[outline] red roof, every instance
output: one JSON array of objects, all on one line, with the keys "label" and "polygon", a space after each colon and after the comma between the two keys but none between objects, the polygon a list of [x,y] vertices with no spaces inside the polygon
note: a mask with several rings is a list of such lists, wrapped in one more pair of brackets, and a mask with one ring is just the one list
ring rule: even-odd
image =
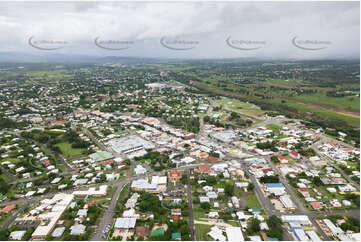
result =
[{"label": "red roof", "polygon": [[209,165],[207,164],[200,164],[198,167],[200,171],[208,171],[209,169]]},{"label": "red roof", "polygon": [[312,202],[310,203],[312,207],[316,209],[320,209],[323,208],[322,204],[319,202]]},{"label": "red roof", "polygon": [[280,155],[277,156],[279,160],[286,160],[286,158],[284,156]]},{"label": "red roof", "polygon": [[294,156],[298,156],[299,155],[298,152],[292,150],[290,153],[291,154]]},{"label": "red roof", "polygon": [[182,177],[182,173],[180,171],[176,170],[172,170],[168,172],[168,177],[173,178],[180,178]]},{"label": "red roof", "polygon": [[9,205],[8,205],[2,209],[1,208],[0,213],[7,213],[13,210],[16,206],[16,204],[11,204]]},{"label": "red roof", "polygon": [[218,162],[219,160],[219,158],[217,157],[212,156],[208,156],[207,160],[208,158],[208,161],[213,162]]},{"label": "red roof", "polygon": [[144,237],[148,235],[149,229],[147,227],[141,226],[137,226],[136,229],[136,233],[139,237],[140,236]]},{"label": "red roof", "polygon": [[305,188],[304,188],[297,189],[301,192],[307,192],[307,189]]},{"label": "red roof", "polygon": [[354,148],[345,148],[344,151],[349,152],[354,150]]}]

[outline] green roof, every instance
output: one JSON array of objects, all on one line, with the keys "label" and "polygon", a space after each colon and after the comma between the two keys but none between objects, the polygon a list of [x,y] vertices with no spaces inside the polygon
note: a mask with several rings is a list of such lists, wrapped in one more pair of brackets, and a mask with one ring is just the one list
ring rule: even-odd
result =
[{"label": "green roof", "polygon": [[275,237],[267,237],[267,241],[279,241],[279,239]]},{"label": "green roof", "polygon": [[113,157],[112,153],[105,151],[99,151],[90,155],[90,158],[97,162],[103,161],[106,160],[113,158]]},{"label": "green roof", "polygon": [[153,231],[152,236],[159,236],[164,234],[164,228],[162,227],[161,227],[157,228],[157,229]]},{"label": "green roof", "polygon": [[172,233],[172,239],[176,239],[181,238],[181,233]]},{"label": "green roof", "polygon": [[114,135],[116,135],[125,134],[129,132],[125,130],[123,131],[119,131],[114,133]]},{"label": "green roof", "polygon": [[0,201],[7,199],[7,196],[4,195],[0,193]]}]

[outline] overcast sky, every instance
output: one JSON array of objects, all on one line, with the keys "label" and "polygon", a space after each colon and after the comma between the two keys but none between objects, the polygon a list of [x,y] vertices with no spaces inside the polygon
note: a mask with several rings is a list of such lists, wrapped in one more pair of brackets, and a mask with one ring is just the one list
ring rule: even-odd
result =
[{"label": "overcast sky", "polygon": [[[47,3],[43,2],[31,3],[12,2],[6,3],[0,2],[0,52],[16,51],[30,53],[72,53],[88,55],[187,58],[265,57],[282,58],[359,58],[360,34],[360,7],[359,2],[255,2],[221,2],[147,3],[143,2],[131,3],[64,2],[60,3]],[[40,50],[45,49],[59,48],[55,50]]]}]

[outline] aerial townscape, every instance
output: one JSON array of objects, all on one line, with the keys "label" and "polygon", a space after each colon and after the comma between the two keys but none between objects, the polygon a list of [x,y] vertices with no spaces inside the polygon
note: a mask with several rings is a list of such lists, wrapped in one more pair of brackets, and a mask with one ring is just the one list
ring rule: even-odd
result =
[{"label": "aerial townscape", "polygon": [[[221,241],[266,240],[360,240],[359,210],[360,200],[360,183],[359,117],[352,114],[359,112],[358,63],[326,62],[261,63],[213,62],[206,68],[205,63],[181,62],[131,61],[125,60],[121,63],[65,64],[1,64],[0,81],[0,165],[1,169],[0,240],[216,240]],[[352,69],[342,87],[334,86],[333,73],[327,76],[327,70],[334,69],[344,73],[345,69]],[[309,86],[302,77],[311,75],[316,80],[319,75],[326,76],[319,86]],[[348,103],[343,113],[337,110]],[[307,65],[308,71],[298,71]],[[328,107],[322,100],[334,105]],[[299,109],[291,108],[297,104]]]},{"label": "aerial townscape", "polygon": [[360,224],[360,1],[191,1],[24,1],[0,1],[0,241],[316,241],[361,241]]}]

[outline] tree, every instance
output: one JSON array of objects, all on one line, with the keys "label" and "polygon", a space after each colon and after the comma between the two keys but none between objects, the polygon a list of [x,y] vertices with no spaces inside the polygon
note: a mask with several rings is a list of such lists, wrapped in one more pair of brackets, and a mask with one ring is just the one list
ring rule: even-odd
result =
[{"label": "tree", "polygon": [[272,162],[277,163],[275,164],[280,163],[280,161],[277,156],[272,156],[271,158]]},{"label": "tree", "polygon": [[260,220],[259,220],[255,218],[250,218],[248,221],[249,226],[248,229],[247,229],[250,234],[252,234],[260,231],[260,222],[261,224]]},{"label": "tree", "polygon": [[210,203],[206,202],[202,202],[204,203],[200,203],[202,204],[200,205],[202,209],[207,210],[209,210],[211,206]]},{"label": "tree", "polygon": [[232,183],[226,183],[225,188],[224,190],[226,195],[229,196],[233,196],[234,192],[234,184]]},{"label": "tree", "polygon": [[313,183],[317,186],[322,186],[323,184],[323,183],[319,177],[314,177],[313,179]]},{"label": "tree", "polygon": [[253,191],[254,187],[254,184],[253,183],[249,183],[247,188],[249,192],[250,191]]},{"label": "tree", "polygon": [[266,222],[267,222],[268,226],[271,229],[267,232],[267,236],[277,238],[280,240],[284,239],[283,238],[282,222],[280,218],[275,215],[271,215],[273,216],[270,216]]}]

